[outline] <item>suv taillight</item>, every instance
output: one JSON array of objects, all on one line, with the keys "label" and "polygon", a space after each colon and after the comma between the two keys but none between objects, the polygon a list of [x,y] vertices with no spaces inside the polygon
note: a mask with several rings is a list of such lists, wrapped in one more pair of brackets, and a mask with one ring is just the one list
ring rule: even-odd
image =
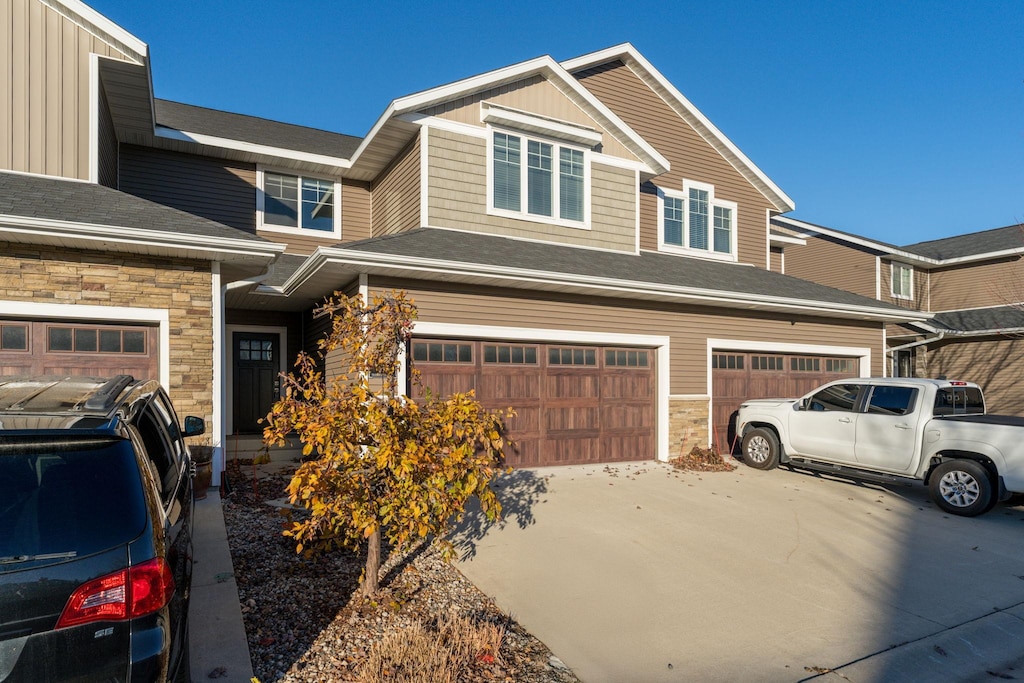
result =
[{"label": "suv taillight", "polygon": [[172,572],[163,558],[155,558],[139,565],[92,580],[79,587],[70,597],[55,627],[58,629],[95,621],[124,620],[146,615],[158,610],[168,603],[175,589]]}]

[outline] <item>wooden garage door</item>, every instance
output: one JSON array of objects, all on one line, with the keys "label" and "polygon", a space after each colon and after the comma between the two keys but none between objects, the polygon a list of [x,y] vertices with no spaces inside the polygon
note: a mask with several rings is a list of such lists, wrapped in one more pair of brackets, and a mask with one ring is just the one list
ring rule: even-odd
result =
[{"label": "wooden garage door", "polygon": [[117,374],[129,374],[139,378],[159,378],[157,328],[153,327],[52,321],[32,321],[0,320],[0,373],[7,375],[50,375],[107,376]]},{"label": "wooden garage door", "polygon": [[712,355],[712,421],[715,443],[724,451],[735,443],[735,413],[744,400],[756,398],[792,398],[800,396],[822,384],[836,379],[859,376],[859,358],[728,351],[715,350]]},{"label": "wooden garage door", "polygon": [[647,349],[529,343],[415,339],[412,346],[413,365],[421,372],[421,387],[412,387],[413,396],[422,396],[425,387],[439,395],[474,389],[483,406],[496,410],[513,407],[517,414],[506,425],[514,444],[507,452],[507,464],[519,467],[607,462],[649,459],[655,456],[655,392],[654,351]]}]

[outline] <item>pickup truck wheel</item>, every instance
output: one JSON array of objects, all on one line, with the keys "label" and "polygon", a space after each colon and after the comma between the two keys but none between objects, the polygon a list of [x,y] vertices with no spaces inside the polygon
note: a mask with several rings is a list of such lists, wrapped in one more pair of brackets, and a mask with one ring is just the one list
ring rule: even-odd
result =
[{"label": "pickup truck wheel", "polygon": [[982,514],[992,508],[996,501],[991,475],[985,467],[972,460],[958,459],[941,463],[932,473],[929,485],[930,493],[934,502],[946,512],[962,516],[974,516]]},{"label": "pickup truck wheel", "polygon": [[742,442],[742,454],[744,462],[755,469],[767,470],[773,469],[778,466],[780,458],[780,447],[777,437],[770,429],[757,428],[745,433]]}]

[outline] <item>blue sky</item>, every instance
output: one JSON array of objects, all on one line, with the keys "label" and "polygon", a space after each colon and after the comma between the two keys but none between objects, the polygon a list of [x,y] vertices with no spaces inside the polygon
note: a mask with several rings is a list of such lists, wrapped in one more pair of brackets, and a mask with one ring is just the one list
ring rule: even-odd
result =
[{"label": "blue sky", "polygon": [[899,245],[1024,222],[1024,2],[1013,0],[878,2],[763,1],[650,3],[597,0],[588,3],[521,0],[510,3],[433,3],[248,0],[86,0],[89,5],[150,45],[156,97],[364,136],[392,99],[544,54],[563,60],[627,41],[633,43],[662,73],[798,205],[793,216]]}]

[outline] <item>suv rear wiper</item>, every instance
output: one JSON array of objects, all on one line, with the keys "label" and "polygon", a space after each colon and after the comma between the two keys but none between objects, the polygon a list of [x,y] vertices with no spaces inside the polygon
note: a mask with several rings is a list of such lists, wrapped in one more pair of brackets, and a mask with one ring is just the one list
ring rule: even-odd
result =
[{"label": "suv rear wiper", "polygon": [[77,556],[77,551],[67,551],[69,552],[51,553],[32,555],[18,555],[14,556],[0,557],[0,565],[13,564],[42,560],[72,559]]}]

